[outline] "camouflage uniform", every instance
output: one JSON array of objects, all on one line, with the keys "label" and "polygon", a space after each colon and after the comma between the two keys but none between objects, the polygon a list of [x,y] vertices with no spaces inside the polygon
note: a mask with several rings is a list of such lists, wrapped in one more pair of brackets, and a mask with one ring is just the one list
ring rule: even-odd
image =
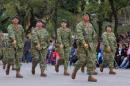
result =
[{"label": "camouflage uniform", "polygon": [[14,49],[10,47],[9,41],[8,34],[4,34],[3,45],[3,51],[4,55],[3,53],[3,59],[2,60],[5,66],[6,64],[9,65],[14,65],[15,58],[15,54]]},{"label": "camouflage uniform", "polygon": [[[79,41],[78,43],[78,47],[77,52],[78,60],[75,65],[75,68],[72,74],[72,79],[75,79],[76,73],[80,68],[80,67],[86,63],[87,63],[87,71],[89,75],[90,78],[93,74],[93,70],[95,65],[95,61],[96,55],[95,57],[96,53],[96,43],[95,45],[96,39],[95,40],[96,34],[91,23],[87,23],[86,25],[82,22],[81,22],[76,26],[78,41]],[[86,39],[89,45],[89,48],[84,47],[84,43],[86,43]],[[92,78],[91,78],[92,80],[90,81],[96,81],[96,79]],[[85,35],[84,33],[85,31]]]},{"label": "camouflage uniform", "polygon": [[[61,48],[57,51],[59,52],[62,59],[63,59],[64,69],[64,75],[69,75],[67,72],[69,57],[70,52],[71,40],[71,30],[69,28],[65,28],[62,27],[58,28],[57,33],[57,44],[62,45],[63,45],[63,48]],[[57,72],[58,72],[58,71],[57,70]]]},{"label": "camouflage uniform", "polygon": [[[18,78],[20,78],[20,77],[17,77],[17,74],[19,76],[20,74],[19,75],[20,69],[20,64],[21,66],[20,61],[21,56],[22,58],[23,52],[23,44],[24,34],[24,30],[22,26],[21,25],[17,25],[17,27],[16,27],[12,24],[10,24],[7,29],[8,30],[9,38],[10,48],[13,48],[15,53],[15,60],[16,70],[17,72],[16,77]],[[16,45],[14,46],[13,47],[12,43],[15,39],[16,41]]]},{"label": "camouflage uniform", "polygon": [[[110,74],[112,70],[112,72],[113,72],[112,68],[113,70],[114,64],[114,58],[116,50],[117,45],[116,40],[116,38],[113,32],[109,33],[108,32],[104,32],[102,35],[103,43],[103,52],[104,50],[103,55],[104,59],[103,57],[103,62],[101,66],[103,67],[108,63],[110,70]],[[107,48],[110,47],[110,49]],[[103,72],[103,70],[100,71]]]},{"label": "camouflage uniform", "polygon": [[[32,40],[31,38],[32,42],[32,49],[31,50],[33,58],[32,59],[32,74],[35,74],[35,69],[38,63],[40,63],[41,75],[42,76],[46,76],[46,74],[44,73],[46,66],[46,58],[47,50],[49,42],[49,35],[48,31],[44,28],[40,29],[34,28],[34,30],[32,32]],[[37,44],[40,44],[40,48],[42,48],[40,50],[36,48]]]}]

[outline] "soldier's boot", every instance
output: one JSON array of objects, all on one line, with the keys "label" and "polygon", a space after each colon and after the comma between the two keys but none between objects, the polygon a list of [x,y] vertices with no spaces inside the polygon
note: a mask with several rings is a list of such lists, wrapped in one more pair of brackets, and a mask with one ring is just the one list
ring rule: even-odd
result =
[{"label": "soldier's boot", "polygon": [[76,75],[78,70],[75,68],[74,69],[72,73],[71,78],[74,79],[76,78]]},{"label": "soldier's boot", "polygon": [[88,80],[90,82],[97,82],[97,79],[91,75],[89,75]]},{"label": "soldier's boot", "polygon": [[83,65],[81,68],[81,72],[84,73],[85,71],[85,67]]},{"label": "soldier's boot", "polygon": [[58,72],[59,72],[59,61],[61,60],[58,60],[56,65],[55,66],[55,71]]},{"label": "soldier's boot", "polygon": [[64,70],[64,74],[65,76],[69,76],[71,74],[68,73],[66,67]]},{"label": "soldier's boot", "polygon": [[37,65],[37,62],[36,61],[32,61],[32,75],[35,75],[35,69]]},{"label": "soldier's boot", "polygon": [[117,73],[112,69],[114,68],[110,68],[109,74],[114,75]]},{"label": "soldier's boot", "polygon": [[10,66],[12,65],[8,64],[7,67],[6,71],[6,75],[9,75],[10,70]]},{"label": "soldier's boot", "polygon": [[23,78],[23,77],[20,73],[20,69],[17,69],[16,72],[16,78]]},{"label": "soldier's boot", "polygon": [[103,66],[101,63],[100,68],[100,72],[103,72],[104,67]]},{"label": "soldier's boot", "polygon": [[47,77],[47,73],[46,75],[44,69],[41,69],[41,77]]},{"label": "soldier's boot", "polygon": [[35,75],[35,64],[32,63],[32,75]]},{"label": "soldier's boot", "polygon": [[55,71],[58,72],[59,72],[59,65],[57,63],[55,66]]}]

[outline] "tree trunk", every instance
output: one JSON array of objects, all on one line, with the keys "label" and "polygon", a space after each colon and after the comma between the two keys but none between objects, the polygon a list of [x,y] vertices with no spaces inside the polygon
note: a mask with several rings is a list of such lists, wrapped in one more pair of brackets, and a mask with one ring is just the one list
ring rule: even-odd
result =
[{"label": "tree trunk", "polygon": [[110,4],[113,16],[114,16],[115,22],[114,32],[117,37],[117,33],[118,23],[118,18],[116,8],[114,6],[114,1],[113,0],[109,0],[109,4]]},{"label": "tree trunk", "polygon": [[81,11],[84,12],[85,7],[86,3],[85,0],[81,0]]},{"label": "tree trunk", "polygon": [[102,34],[102,28],[103,22],[102,21],[98,21],[98,25],[99,29],[98,35],[99,39],[101,38]]},{"label": "tree trunk", "polygon": [[57,16],[58,4],[59,0],[56,0],[55,3],[55,7],[54,20],[55,26],[54,26],[55,38],[56,40],[57,38]]}]

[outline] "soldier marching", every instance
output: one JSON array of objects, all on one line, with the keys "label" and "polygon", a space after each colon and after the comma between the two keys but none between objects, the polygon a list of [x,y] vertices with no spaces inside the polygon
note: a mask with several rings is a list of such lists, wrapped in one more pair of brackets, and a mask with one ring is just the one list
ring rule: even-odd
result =
[{"label": "soldier marching", "polygon": [[[82,17],[82,21],[77,24],[76,27],[76,34],[75,32],[78,41],[77,42],[77,55],[78,59],[76,63],[74,64],[74,68],[71,77],[73,79],[75,79],[78,71],[81,67],[82,72],[84,72],[84,66],[86,66],[87,67],[88,81],[93,82],[97,82],[97,80],[94,75],[97,75],[96,68],[96,55],[97,39],[97,35],[94,29],[92,24],[90,22],[90,17],[88,13],[84,13]],[[16,78],[23,78],[20,71],[21,67],[20,58],[22,57],[23,53],[24,38],[25,36],[23,27],[19,24],[19,20],[18,16],[14,16],[11,20],[11,24],[9,25],[7,29],[8,35],[3,35],[3,34],[0,30],[0,58],[2,58],[3,64],[3,68],[6,69],[6,75],[9,75],[11,66],[14,67],[15,64],[16,74]],[[31,42],[32,64],[32,68],[31,71],[34,76],[36,72],[36,68],[39,63],[40,66],[41,73],[40,76],[43,77],[47,77],[46,70],[47,65],[46,61],[47,49],[49,46],[49,42],[51,38],[50,34],[45,26],[45,21],[38,19],[36,22],[35,28],[32,29],[31,34],[31,38],[30,36]],[[60,55],[60,59],[57,60],[55,66],[55,71],[59,73],[59,69],[60,65],[64,65],[64,73],[62,73],[66,76],[69,76],[70,74],[68,70],[69,58],[70,53],[70,49],[72,46],[72,32],[70,28],[68,26],[68,22],[66,19],[62,19],[60,23],[60,27],[57,30],[57,38],[55,42],[56,51],[58,51]],[[105,31],[102,35],[103,49],[103,53],[104,57],[103,62],[100,66],[100,71],[103,72],[104,66],[107,62],[109,64],[109,68],[110,70],[109,74],[115,74],[117,73],[113,70],[114,68],[114,56],[116,47],[116,38],[113,32],[112,33],[112,28],[111,26],[107,26]]]}]

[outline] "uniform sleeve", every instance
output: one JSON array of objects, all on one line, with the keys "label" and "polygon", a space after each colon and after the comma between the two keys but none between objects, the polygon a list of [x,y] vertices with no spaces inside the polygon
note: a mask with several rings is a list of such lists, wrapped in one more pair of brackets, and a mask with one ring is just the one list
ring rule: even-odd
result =
[{"label": "uniform sleeve", "polygon": [[24,41],[24,36],[25,36],[24,32],[24,28],[20,25],[20,27],[22,34],[22,38]]},{"label": "uniform sleeve", "polygon": [[38,43],[38,39],[36,31],[32,31],[32,42],[36,45]]},{"label": "uniform sleeve", "polygon": [[92,35],[94,42],[98,43],[97,42],[97,38],[98,40],[97,36],[98,38],[96,31],[95,32],[93,25],[92,27],[92,23],[91,26],[93,30]]},{"label": "uniform sleeve", "polygon": [[62,44],[61,32],[59,28],[57,31],[57,42],[58,44]]},{"label": "uniform sleeve", "polygon": [[117,43],[115,34],[113,32],[113,36],[115,40],[114,41],[115,47],[117,47]]},{"label": "uniform sleeve", "polygon": [[70,29],[69,36],[69,42],[71,46],[72,44],[72,31]]},{"label": "uniform sleeve", "polygon": [[83,34],[81,25],[78,24],[76,27],[76,31],[79,42],[84,43],[85,42]]},{"label": "uniform sleeve", "polygon": [[46,41],[48,44],[49,46],[49,42],[51,38],[51,36],[48,31],[46,31],[47,37],[46,36]]},{"label": "uniform sleeve", "polygon": [[15,39],[15,35],[11,25],[10,26],[9,25],[7,29],[9,36],[9,38],[14,39]]},{"label": "uniform sleeve", "polygon": [[109,42],[107,36],[107,34],[103,33],[102,37],[103,41],[103,45],[108,46],[109,46]]}]

